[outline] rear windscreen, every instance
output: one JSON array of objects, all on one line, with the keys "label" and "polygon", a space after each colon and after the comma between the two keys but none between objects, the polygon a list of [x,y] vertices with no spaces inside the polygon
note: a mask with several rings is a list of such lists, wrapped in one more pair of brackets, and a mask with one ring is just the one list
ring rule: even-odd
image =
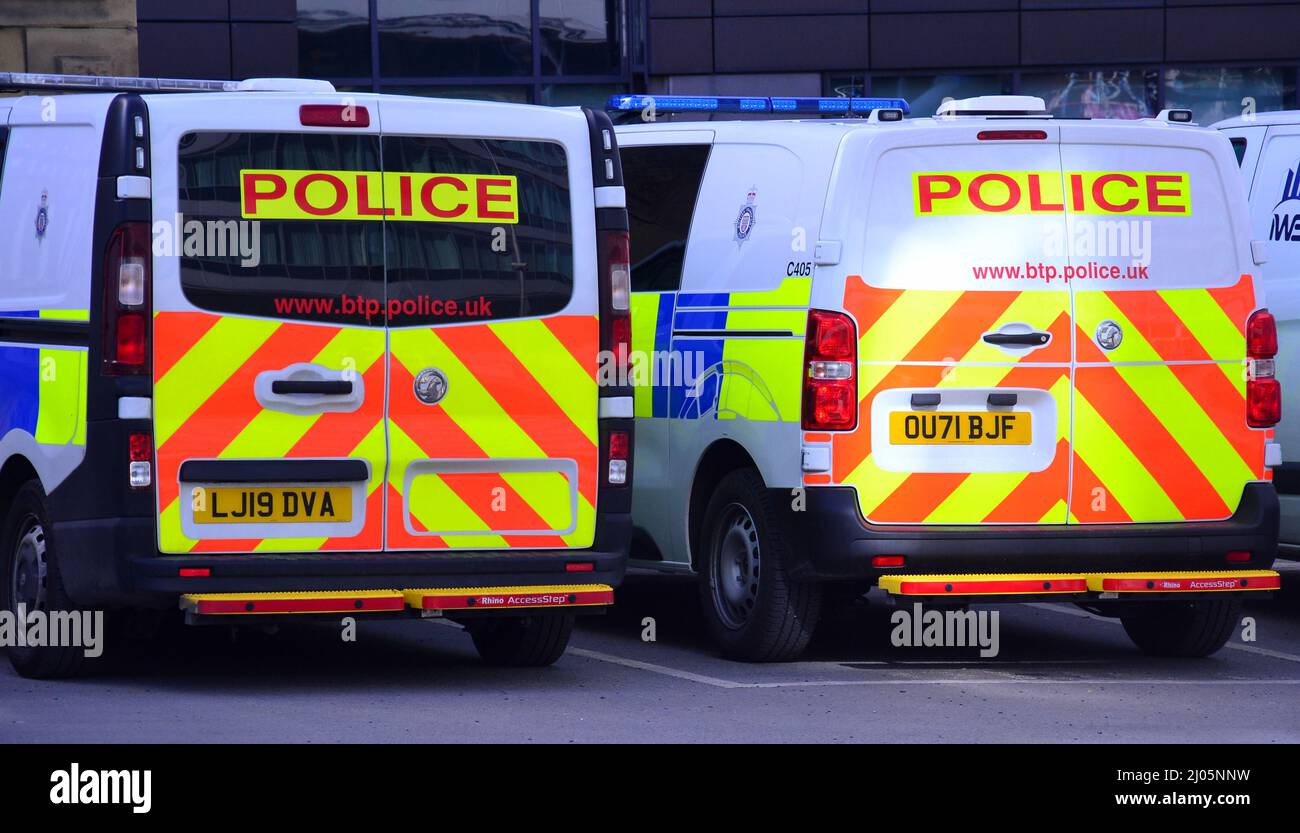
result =
[{"label": "rear windscreen", "polygon": [[1154,288],[1228,285],[1237,282],[1235,238],[1223,185],[1213,155],[1195,148],[1011,142],[1000,145],[907,147],[888,150],[879,158],[870,187],[864,278],[874,285],[896,288],[1058,290],[1068,283],[1087,289]]},{"label": "rear windscreen", "polygon": [[182,290],[193,305],[216,312],[372,326],[430,324],[551,314],[567,305],[573,286],[572,220],[564,149],[556,143],[437,137],[384,137],[344,134],[204,133],[185,134],[179,146],[179,212],[174,245],[180,260]]}]

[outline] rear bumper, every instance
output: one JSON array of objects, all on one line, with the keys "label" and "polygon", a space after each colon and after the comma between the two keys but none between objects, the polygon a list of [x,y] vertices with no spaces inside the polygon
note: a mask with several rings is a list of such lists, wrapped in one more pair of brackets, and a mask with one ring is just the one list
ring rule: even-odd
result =
[{"label": "rear bumper", "polygon": [[[1271,484],[1256,482],[1247,484],[1235,516],[1223,521],[1148,524],[1056,526],[884,526],[867,523],[860,515],[854,489],[838,487],[808,488],[806,511],[792,514],[793,531],[805,544],[798,562],[790,566],[792,575],[803,580],[874,579],[893,573],[1030,573],[1075,572],[1090,573],[1144,570],[1179,571],[1212,571],[1228,569],[1268,569],[1278,555],[1279,501]],[[894,568],[872,567],[874,556],[905,556],[905,566]],[[1227,564],[1225,555],[1231,551],[1250,551],[1250,561]]]},{"label": "rear bumper", "polygon": [[[395,588],[512,586],[594,584],[617,586],[622,582],[631,532],[629,514],[601,514],[598,519],[596,540],[592,548],[569,550],[460,551],[451,550],[387,553],[330,553],[167,556],[156,554],[153,519],[118,519],[56,523],[55,533],[65,585],[71,598],[83,607],[176,606],[179,595],[192,594],[391,589]],[[207,569],[211,575],[200,577],[181,577],[181,570]],[[591,569],[570,573],[567,564],[591,564]]]}]

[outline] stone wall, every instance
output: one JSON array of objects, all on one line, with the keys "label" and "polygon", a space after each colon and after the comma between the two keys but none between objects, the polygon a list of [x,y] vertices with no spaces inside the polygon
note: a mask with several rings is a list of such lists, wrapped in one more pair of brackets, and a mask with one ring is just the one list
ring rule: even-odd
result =
[{"label": "stone wall", "polygon": [[0,71],[19,71],[106,75],[136,75],[138,70],[136,0],[0,0]]}]

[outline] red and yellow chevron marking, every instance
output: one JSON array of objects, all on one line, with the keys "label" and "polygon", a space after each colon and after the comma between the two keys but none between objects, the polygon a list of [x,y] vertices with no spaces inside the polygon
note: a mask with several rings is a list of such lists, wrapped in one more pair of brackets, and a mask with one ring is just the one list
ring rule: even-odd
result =
[{"label": "red and yellow chevron marking", "polygon": [[[158,312],[155,317],[155,431],[160,549],[169,553],[216,552],[351,550],[380,550],[383,540],[382,479],[387,457],[384,429],[384,331],[241,318],[194,312]],[[367,487],[367,513],[361,533],[350,538],[287,538],[228,540],[187,538],[181,527],[180,501],[190,497],[180,493],[179,466],[187,459],[265,459],[345,456],[369,461],[373,475]],[[368,391],[362,406],[356,412],[303,415],[264,410],[254,395],[254,382],[259,373],[279,370],[302,361],[360,374]]]},{"label": "red and yellow chevron marking", "polygon": [[[155,414],[161,547],[164,552],[213,552],[366,550],[391,549],[466,548],[560,548],[589,546],[593,540],[597,483],[597,392],[598,328],[594,315],[391,331],[392,359],[385,363],[385,331],[177,312],[155,316]],[[181,530],[179,468],[186,459],[284,459],[346,457],[368,460],[373,474],[367,488],[365,523],[360,535],[346,538],[189,539]],[[303,361],[360,374],[367,393],[357,412],[298,415],[263,409],[253,394],[256,375]],[[429,366],[441,369],[449,380],[449,395],[434,407],[421,403],[414,396],[414,375]],[[430,471],[414,478],[406,495],[406,467],[428,461],[481,462],[480,470]],[[384,420],[384,400],[389,401],[389,421]]]},{"label": "red and yellow chevron marking", "polygon": [[[1222,519],[1234,514],[1246,482],[1263,478],[1265,432],[1250,429],[1245,423],[1244,325],[1256,302],[1251,278],[1245,275],[1234,285],[1220,289],[1185,289],[1154,291],[1089,291],[1076,286],[1076,355],[1073,447],[1075,476],[1071,502],[1072,523],[1143,522]],[[1117,349],[1104,353],[1091,338],[1098,323],[1109,318],[1122,326],[1124,338]]]},{"label": "red and yellow chevron marking", "polygon": [[[1222,289],[1075,291],[1075,325],[1071,327],[1068,292],[890,290],[873,288],[855,276],[846,283],[845,307],[859,323],[859,427],[853,432],[834,435],[832,482],[856,486],[863,515],[878,523],[1108,523],[1219,519],[1233,514],[1246,482],[1264,477],[1263,448],[1268,433],[1247,428],[1244,417],[1244,322],[1256,304],[1250,276]],[[910,388],[1035,388],[1050,391],[1057,404],[1057,454],[1047,470],[1031,473],[912,473],[881,470],[872,455],[870,413],[874,398],[887,389]],[[1051,344],[1016,361],[979,338],[1009,322],[1021,322],[1053,333]],[[1108,319],[1120,323],[1125,336],[1118,349],[1104,354],[1091,339],[1097,324]]]},{"label": "red and yellow chevron marking", "polygon": [[[562,316],[544,320],[522,320],[429,329],[391,331],[388,541],[389,549],[462,548],[558,548],[590,546],[594,538],[598,456],[596,368],[599,335],[595,316]],[[429,366],[442,370],[448,379],[448,394],[436,408],[423,404],[414,396],[413,377]],[[483,461],[479,471],[418,469],[408,494],[404,494],[408,467],[428,461]]]},{"label": "red and yellow chevron marking", "polygon": [[[1055,291],[1012,292],[996,291],[887,290],[872,287],[855,275],[846,284],[845,306],[859,324],[859,425],[855,431],[832,437],[832,481],[857,487],[862,513],[875,523],[1065,523],[1068,480],[1070,327],[1068,293]],[[1039,472],[921,473],[885,471],[876,464],[871,452],[870,408],[876,396],[889,389],[908,388],[1039,388],[1050,392],[1058,404],[1057,454],[1049,468]],[[1053,333],[1050,344],[1017,360],[1000,349],[984,343],[980,336],[1015,321]]]}]

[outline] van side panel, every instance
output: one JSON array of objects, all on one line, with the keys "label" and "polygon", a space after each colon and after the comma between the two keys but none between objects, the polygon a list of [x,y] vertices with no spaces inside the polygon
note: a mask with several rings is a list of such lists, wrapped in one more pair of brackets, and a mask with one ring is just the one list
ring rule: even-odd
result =
[{"label": "van side panel", "polygon": [[13,265],[0,279],[0,294],[5,299],[0,314],[0,382],[6,392],[4,409],[0,409],[0,461],[17,454],[31,462],[48,494],[85,459],[87,356],[91,274],[96,262],[91,249],[100,146],[109,95],[63,99],[17,99],[10,115],[0,207],[5,216],[19,219],[0,228],[0,245]]}]

